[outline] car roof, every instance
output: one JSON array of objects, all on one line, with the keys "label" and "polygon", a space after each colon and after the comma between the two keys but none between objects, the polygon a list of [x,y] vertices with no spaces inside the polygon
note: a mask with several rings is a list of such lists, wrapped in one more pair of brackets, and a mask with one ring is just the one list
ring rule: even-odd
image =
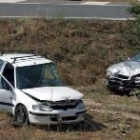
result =
[{"label": "car roof", "polygon": [[26,66],[35,65],[47,63],[51,63],[52,61],[43,57],[39,55],[33,54],[18,53],[14,53],[12,54],[4,54],[0,56],[0,59],[4,61],[8,62],[15,66],[19,67]]}]

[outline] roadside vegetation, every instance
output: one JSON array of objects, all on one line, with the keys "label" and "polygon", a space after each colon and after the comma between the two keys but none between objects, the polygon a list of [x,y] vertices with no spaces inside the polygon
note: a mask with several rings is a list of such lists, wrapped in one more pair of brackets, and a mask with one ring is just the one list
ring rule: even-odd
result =
[{"label": "roadside vegetation", "polygon": [[9,123],[12,121],[12,117],[7,114],[0,113],[0,139],[18,139],[24,139],[22,140],[31,139],[35,140],[37,139],[60,140],[64,139],[69,140],[81,139],[97,140],[101,139],[114,140],[130,139],[139,140],[140,136],[139,132],[140,130],[140,99],[134,95],[129,97],[116,95],[105,88],[105,72],[107,67],[112,64],[122,61],[127,60],[127,58],[139,53],[140,49],[139,44],[139,34],[134,33],[135,21],[103,21],[65,20],[60,18],[55,20],[37,19],[39,20],[19,19],[11,20],[4,19],[0,21],[0,52],[11,52],[14,50],[23,51],[27,52],[27,50],[35,50],[34,52],[48,57],[56,62],[59,70],[59,73],[62,84],[71,86],[82,92],[85,96],[84,99],[87,109],[86,122],[78,125],[58,126],[38,126],[32,125],[21,128],[15,128]]},{"label": "roadside vegetation", "polygon": [[96,84],[97,81],[104,79],[105,75],[106,68],[111,64],[125,60],[130,57],[138,53],[139,49],[137,42],[133,39],[133,35],[129,34],[128,27],[129,22],[111,21],[75,21],[66,21],[62,19],[47,21],[46,19],[38,20],[31,20],[26,19],[22,20],[0,20],[0,50],[3,52],[15,50],[36,50],[35,52],[45,56],[46,55],[57,63],[59,70],[61,80],[64,84],[78,86],[84,86]]},{"label": "roadside vegetation", "polygon": [[129,21],[130,31],[129,29],[129,34],[133,35],[132,41],[133,40],[136,44],[140,44],[140,2],[136,2],[132,4],[132,8],[131,6],[128,10],[129,13],[133,15],[134,18],[135,16],[135,20]]},{"label": "roadside vegetation", "polygon": [[66,1],[75,1],[88,2],[136,2],[136,0],[63,0]]}]

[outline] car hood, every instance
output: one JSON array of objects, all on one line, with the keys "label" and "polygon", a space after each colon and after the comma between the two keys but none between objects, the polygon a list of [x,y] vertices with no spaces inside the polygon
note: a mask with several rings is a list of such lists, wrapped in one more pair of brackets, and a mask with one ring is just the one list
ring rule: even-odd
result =
[{"label": "car hood", "polygon": [[75,100],[80,99],[84,96],[81,93],[71,88],[65,87],[40,87],[42,88],[37,88],[27,89],[21,90],[24,92],[28,95],[38,99],[41,100],[53,101],[53,102],[57,101],[68,100]]},{"label": "car hood", "polygon": [[109,67],[107,70],[111,72],[114,76],[115,73],[116,75],[119,74],[131,77],[131,76],[135,75],[140,74],[140,62],[134,61],[126,61],[124,62],[120,62],[122,63],[115,64]]}]

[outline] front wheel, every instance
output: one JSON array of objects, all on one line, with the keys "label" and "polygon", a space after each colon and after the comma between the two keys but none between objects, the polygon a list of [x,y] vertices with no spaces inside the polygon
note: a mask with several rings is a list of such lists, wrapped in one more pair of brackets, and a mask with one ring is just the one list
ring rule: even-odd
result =
[{"label": "front wheel", "polygon": [[28,124],[29,123],[29,119],[27,110],[25,106],[21,105],[17,106],[17,107],[15,111],[14,118],[15,125],[19,125]]}]

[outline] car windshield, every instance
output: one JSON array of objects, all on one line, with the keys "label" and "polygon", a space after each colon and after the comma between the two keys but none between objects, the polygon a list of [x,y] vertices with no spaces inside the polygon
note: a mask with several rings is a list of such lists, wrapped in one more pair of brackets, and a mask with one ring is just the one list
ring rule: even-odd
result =
[{"label": "car windshield", "polygon": [[140,61],[140,54],[139,54],[135,56],[130,60],[133,61]]},{"label": "car windshield", "polygon": [[19,67],[18,66],[16,71],[17,75],[17,88],[21,89],[32,88],[38,87],[53,86],[58,86],[59,84],[59,80],[56,68],[54,63],[49,63],[47,64],[35,65],[31,66]]}]

